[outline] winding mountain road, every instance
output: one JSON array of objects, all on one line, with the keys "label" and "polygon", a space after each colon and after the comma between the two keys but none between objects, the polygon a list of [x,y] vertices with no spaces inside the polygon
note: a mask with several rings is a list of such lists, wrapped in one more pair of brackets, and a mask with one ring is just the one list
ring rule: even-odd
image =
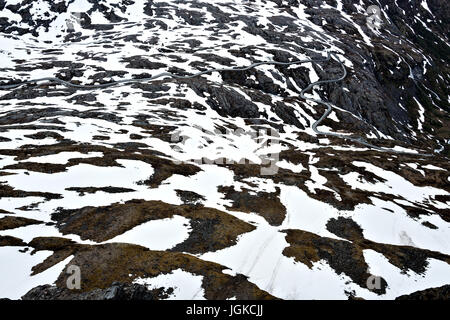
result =
[{"label": "winding mountain road", "polygon": [[326,101],[308,97],[304,94],[316,86],[327,84],[336,83],[344,80],[347,75],[347,71],[344,64],[339,60],[338,56],[334,53],[327,51],[327,57],[322,59],[312,59],[298,60],[290,62],[268,61],[257,62],[245,67],[223,68],[213,68],[190,75],[182,76],[167,72],[160,73],[151,77],[136,79],[126,79],[114,81],[108,83],[95,85],[82,85],[76,84],[54,77],[47,77],[22,81],[17,83],[0,85],[0,90],[9,90],[17,88],[27,84],[33,84],[37,85],[40,82],[47,82],[44,84],[60,84],[64,86],[78,89],[91,90],[108,88],[120,85],[149,82],[161,78],[190,79],[215,72],[238,71],[245,71],[263,65],[271,65],[288,66],[297,64],[327,62],[334,58],[340,65],[343,72],[342,76],[336,79],[320,80],[310,84],[300,92],[300,98],[327,106],[327,110],[312,126],[313,131],[320,135],[331,136],[340,138],[358,143],[375,150],[400,154],[423,156],[432,156],[432,154],[426,154],[400,151],[376,146],[368,142],[362,137],[355,138],[342,134],[320,131],[318,127],[328,116],[331,112],[333,108],[332,104]]}]

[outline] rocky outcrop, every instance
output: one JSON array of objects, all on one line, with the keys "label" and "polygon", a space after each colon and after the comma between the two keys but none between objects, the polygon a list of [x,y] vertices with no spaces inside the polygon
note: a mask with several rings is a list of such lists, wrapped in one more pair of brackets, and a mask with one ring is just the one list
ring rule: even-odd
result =
[{"label": "rocky outcrop", "polygon": [[74,291],[67,290],[66,283],[69,275],[62,271],[56,282],[56,287],[46,286],[33,289],[25,295],[24,299],[86,299],[133,299],[161,298],[174,292],[169,288],[162,288],[155,290],[148,290],[143,287],[134,284],[135,279],[150,278],[170,273],[174,270],[181,269],[191,274],[201,276],[204,295],[206,299],[221,300],[234,297],[245,300],[273,299],[275,298],[248,281],[246,277],[240,274],[233,276],[223,273],[225,267],[215,263],[204,261],[190,255],[180,253],[159,251],[152,251],[139,246],[127,244],[110,244],[94,246],[84,245],[76,245],[63,241],[57,248],[43,238],[33,240],[30,244],[40,250],[51,250],[55,253],[42,263],[33,268],[34,273],[41,272],[69,256],[75,255],[68,265],[80,266],[82,274],[81,289]]},{"label": "rocky outcrop", "polygon": [[415,292],[407,295],[403,295],[399,297],[396,298],[396,300],[446,300],[450,299],[450,285],[446,285],[441,287],[428,289],[420,291]]},{"label": "rocky outcrop", "polygon": [[116,282],[110,287],[105,289],[95,289],[91,291],[81,293],[76,290],[71,290],[64,288],[59,288],[55,286],[47,285],[42,285],[32,289],[21,298],[23,300],[123,300],[155,300],[166,299],[173,291],[172,287],[166,290],[162,288],[149,290],[148,288],[143,285],[135,284],[123,284]]}]

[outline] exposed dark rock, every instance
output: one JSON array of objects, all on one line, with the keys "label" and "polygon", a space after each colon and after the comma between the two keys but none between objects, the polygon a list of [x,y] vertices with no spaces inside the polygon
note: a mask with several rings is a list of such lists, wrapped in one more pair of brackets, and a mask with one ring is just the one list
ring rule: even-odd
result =
[{"label": "exposed dark rock", "polygon": [[178,196],[180,197],[184,204],[195,205],[196,205],[202,202],[200,201],[205,201],[206,199],[202,196],[194,192],[190,191],[175,189],[177,190],[175,190]]},{"label": "exposed dark rock", "polygon": [[111,287],[103,289],[95,289],[91,291],[81,293],[77,290],[72,290],[65,288],[59,288],[55,286],[47,285],[42,285],[32,289],[20,298],[23,300],[154,300],[167,299],[173,291],[173,287],[167,289],[161,288],[149,290],[146,286],[138,284],[131,284],[114,282]]},{"label": "exposed dark rock", "polygon": [[150,70],[154,69],[158,69],[166,67],[166,65],[162,63],[149,61],[145,58],[138,56],[133,56],[128,58],[123,58],[124,62],[128,62],[129,63],[125,66],[128,68],[141,69],[150,69]]},{"label": "exposed dark rock", "polygon": [[449,300],[450,298],[450,285],[446,285],[441,287],[436,288],[432,288],[420,291],[415,292],[407,295],[403,295],[396,298],[396,300]]},{"label": "exposed dark rock", "polygon": [[109,193],[121,193],[134,192],[135,190],[127,188],[116,187],[112,187],[110,186],[108,187],[70,187],[65,189],[65,190],[78,192],[80,196],[82,196],[86,194],[86,193],[93,194],[100,191],[102,192]]},{"label": "exposed dark rock", "polygon": [[363,235],[363,231],[359,225],[351,219],[340,217],[336,219],[330,219],[327,223],[327,228],[329,231],[342,238],[350,240],[359,240],[364,239]]}]

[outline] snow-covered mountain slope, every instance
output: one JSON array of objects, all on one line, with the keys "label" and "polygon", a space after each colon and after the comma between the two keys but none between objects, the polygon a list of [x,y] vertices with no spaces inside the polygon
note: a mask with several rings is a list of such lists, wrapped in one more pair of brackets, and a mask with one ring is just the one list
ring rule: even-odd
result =
[{"label": "snow-covered mountain slope", "polygon": [[[359,297],[369,299],[391,299],[418,291],[450,284],[449,83],[448,6],[445,0],[401,1],[293,0],[137,1],[102,0],[36,1],[0,0],[0,86],[51,76],[77,85],[98,85],[126,79],[144,79],[166,71],[181,76],[216,68],[236,68],[263,61],[324,60],[331,51],[340,59],[287,66],[264,64],[245,71],[214,72],[190,79],[163,78],[94,90],[80,89],[43,81],[0,91],[0,297],[19,298],[32,289],[25,298],[105,299],[111,286],[120,286],[121,298],[190,299],[314,299]],[[79,266],[82,275],[80,291],[66,288],[68,266]],[[339,78],[342,74],[341,61],[348,75],[343,80],[316,86],[302,99],[299,92],[313,82]],[[312,126],[325,113],[326,105],[309,100],[330,101],[333,111],[318,125],[319,132],[340,133],[336,136],[317,133]],[[367,9],[374,4],[380,9],[381,25],[366,23],[375,13]],[[379,150],[341,136],[364,139]]]}]

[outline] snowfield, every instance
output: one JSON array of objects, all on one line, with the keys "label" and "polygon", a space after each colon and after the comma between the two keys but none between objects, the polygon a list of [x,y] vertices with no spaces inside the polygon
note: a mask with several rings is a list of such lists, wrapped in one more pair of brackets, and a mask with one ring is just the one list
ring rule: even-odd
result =
[{"label": "snowfield", "polygon": [[[116,282],[142,286],[162,299],[346,299],[351,298],[388,299],[450,284],[450,199],[448,149],[448,94],[440,90],[448,85],[448,62],[408,38],[408,34],[393,34],[388,27],[375,34],[364,22],[368,1],[336,1],[336,7],[318,0],[307,6],[307,1],[209,1],[135,0],[126,5],[122,1],[64,0],[59,8],[51,0],[0,2],[0,42],[0,85],[39,78],[56,77],[75,84],[94,85],[125,79],[138,79],[166,72],[185,76],[213,68],[234,68],[269,60],[284,62],[325,59],[328,51],[337,55],[349,73],[342,82],[314,86],[302,100],[299,93],[311,83],[341,77],[337,60],[288,66],[264,65],[245,71],[216,72],[188,80],[165,79],[95,90],[82,90],[43,82],[0,92],[0,298],[18,299],[40,285],[56,285],[59,297],[77,298],[65,285],[68,265],[77,265],[82,269],[81,292],[96,294]],[[426,0],[409,9],[383,0],[402,17],[420,12],[408,25],[412,32],[429,28],[448,47],[447,34],[439,30],[435,8]],[[317,129],[340,136],[318,134],[311,128],[327,108],[308,99],[330,101],[334,110]],[[443,77],[433,83],[427,74],[441,68]],[[369,288],[366,282],[374,277],[382,280],[380,288]],[[383,22],[391,20],[386,7],[382,7]],[[364,138],[370,145],[343,138]],[[71,31],[66,21],[78,16]]]}]

